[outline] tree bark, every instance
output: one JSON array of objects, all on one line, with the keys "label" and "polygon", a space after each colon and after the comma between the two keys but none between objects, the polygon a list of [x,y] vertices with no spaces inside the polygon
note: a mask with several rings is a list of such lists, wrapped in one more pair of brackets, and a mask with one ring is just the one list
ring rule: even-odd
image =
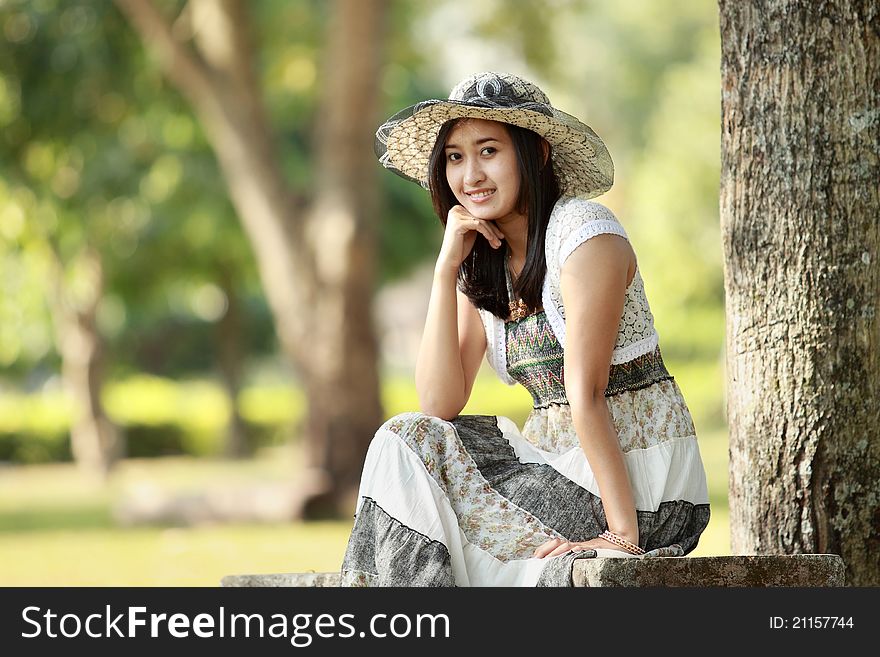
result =
[{"label": "tree bark", "polygon": [[880,138],[880,9],[874,0],[841,0],[818,3],[777,0],[719,0],[722,53],[722,164],[720,198],[727,316],[727,397],[731,471],[729,493],[733,553],[837,553],[845,559],[849,585],[880,585],[880,253],[880,167],[877,148]]},{"label": "tree bark", "polygon": [[318,144],[316,195],[309,210],[300,213],[279,167],[255,74],[254,53],[245,4],[239,0],[193,0],[172,26],[149,0],[116,0],[149,47],[159,58],[168,77],[189,100],[206,131],[228,185],[232,202],[253,246],[262,283],[274,319],[279,342],[305,382],[308,399],[306,435],[307,469],[301,476],[297,516],[350,515],[366,449],[382,418],[378,383],[376,339],[371,317],[375,239],[375,163],[371,158],[377,93],[385,0],[337,0],[333,7],[333,27],[327,50]]}]

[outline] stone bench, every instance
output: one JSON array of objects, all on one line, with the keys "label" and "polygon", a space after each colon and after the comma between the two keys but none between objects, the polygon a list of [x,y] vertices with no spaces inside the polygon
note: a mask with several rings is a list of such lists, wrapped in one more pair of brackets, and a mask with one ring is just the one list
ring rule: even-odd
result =
[{"label": "stone bench", "polygon": [[[766,555],[687,557],[661,557],[641,560],[612,558],[582,559],[576,561],[573,570],[573,579],[575,587],[642,587],[657,586],[680,587],[840,587],[845,585],[845,569],[843,559],[835,554],[802,554],[798,555]],[[229,575],[222,578],[221,587],[333,587],[339,584],[339,574],[334,572],[324,573],[298,573]]]}]

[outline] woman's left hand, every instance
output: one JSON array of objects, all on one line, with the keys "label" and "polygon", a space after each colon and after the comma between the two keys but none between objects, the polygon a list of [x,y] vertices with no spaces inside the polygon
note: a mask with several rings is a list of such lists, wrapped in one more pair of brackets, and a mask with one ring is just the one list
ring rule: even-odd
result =
[{"label": "woman's left hand", "polygon": [[595,538],[587,541],[581,542],[568,541],[564,539],[551,539],[535,549],[534,556],[538,558],[551,557],[571,551],[579,552],[584,550],[596,548],[615,549],[620,550],[620,547],[601,538]]}]

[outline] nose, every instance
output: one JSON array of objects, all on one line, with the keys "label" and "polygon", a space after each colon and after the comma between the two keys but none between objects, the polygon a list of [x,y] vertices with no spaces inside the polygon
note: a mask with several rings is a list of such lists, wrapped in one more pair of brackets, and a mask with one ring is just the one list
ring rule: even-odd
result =
[{"label": "nose", "polygon": [[482,163],[479,158],[468,158],[465,164],[465,171],[464,182],[468,187],[472,187],[481,182],[485,179],[485,174],[482,167]]}]

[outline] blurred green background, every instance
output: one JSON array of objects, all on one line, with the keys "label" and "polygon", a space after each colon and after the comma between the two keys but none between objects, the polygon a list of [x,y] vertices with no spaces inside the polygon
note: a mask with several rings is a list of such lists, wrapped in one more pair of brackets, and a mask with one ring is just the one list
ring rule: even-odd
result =
[{"label": "blurred green background", "polygon": [[[270,500],[292,482],[302,458],[301,430],[306,405],[300,380],[282,356],[252,253],[198,117],[161,72],[119,9],[109,1],[6,0],[0,3],[0,477],[0,585],[216,585],[225,574],[338,570],[351,521],[284,522]],[[604,138],[615,161],[615,185],[598,200],[613,209],[628,231],[639,261],[667,366],[681,387],[693,414],[709,479],[713,518],[694,555],[729,554],[727,510],[727,437],[724,408],[724,304],[718,205],[720,105],[718,20],[715,2],[658,0],[586,1],[441,0],[430,2],[389,1],[381,79],[382,117],[423,98],[444,98],[455,81],[478,70],[508,70],[538,82],[557,107],[583,119]],[[382,200],[375,312],[381,343],[382,398],[386,417],[418,407],[412,376],[421,309],[427,302],[430,269],[441,235],[426,192],[387,173],[380,176]],[[259,74],[285,177],[294,191],[306,193],[315,181],[311,135],[323,82],[319,74],[331,3],[303,0],[248,3],[258,48]],[[63,380],[66,327],[59,319],[59,301],[94,308],[94,332],[103,339],[105,365],[100,397],[109,420],[126,438],[126,456],[103,478],[75,466],[69,437],[76,405]],[[506,387],[485,366],[465,412],[508,415],[521,426],[531,403],[525,389]],[[266,510],[261,519],[232,513],[219,522],[204,503],[225,494]],[[233,332],[240,381],[231,390],[226,369],[229,330]],[[186,2],[155,2],[170,17],[185,11]],[[231,444],[232,420],[238,422],[238,448]]]}]

